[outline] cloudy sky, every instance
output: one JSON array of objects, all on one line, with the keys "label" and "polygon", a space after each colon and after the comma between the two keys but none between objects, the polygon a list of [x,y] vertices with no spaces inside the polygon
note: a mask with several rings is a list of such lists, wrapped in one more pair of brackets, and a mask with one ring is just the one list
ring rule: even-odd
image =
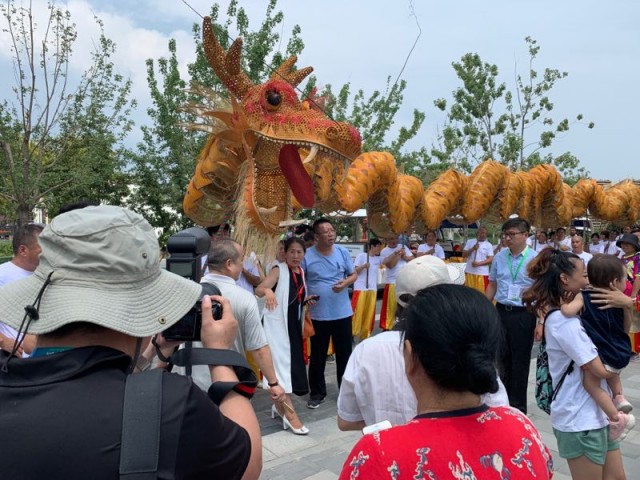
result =
[{"label": "cloudy sky", "polygon": [[[477,52],[485,62],[498,65],[501,79],[512,89],[516,70],[524,74],[528,66],[528,56],[524,38],[531,35],[542,48],[534,68],[540,71],[547,67],[569,72],[551,91],[555,119],[583,114],[586,123],[592,120],[597,126],[592,130],[577,124],[554,144],[553,154],[569,151],[578,157],[594,178],[616,181],[636,175],[640,162],[633,139],[639,137],[640,86],[640,2],[633,0],[606,2],[591,0],[506,0],[439,2],[424,0],[414,0],[415,18],[410,15],[410,2],[405,0],[280,0],[277,7],[284,12],[283,49],[293,25],[300,25],[306,47],[298,62],[299,66],[312,65],[320,83],[338,86],[347,82],[368,92],[384,88],[387,76],[397,76],[418,34],[416,19],[423,31],[401,77],[408,82],[403,108],[397,118],[397,125],[408,125],[413,107],[425,111],[427,119],[413,146],[430,146],[445,115],[433,106],[433,99],[448,98],[460,84],[450,64],[466,53]],[[166,55],[169,37],[177,40],[179,57],[183,68],[194,58],[191,27],[201,19],[180,0],[71,0],[57,4],[66,4],[78,26],[79,38],[73,59],[73,68],[80,72],[89,64],[91,47],[98,35],[92,19],[94,13],[104,21],[105,31],[119,45],[115,60],[119,72],[134,80],[134,95],[141,105],[135,119],[138,126],[145,121],[145,108],[149,105],[144,60]],[[9,98],[8,86],[13,80],[6,34],[0,33],[0,99]],[[266,9],[267,0],[240,0],[254,28],[259,25]],[[207,0],[187,0],[203,16],[210,10],[212,2]],[[36,9],[43,10],[43,0],[32,0]],[[129,141],[133,145],[140,137],[135,132]],[[227,0],[219,2],[223,13],[228,5]]]}]

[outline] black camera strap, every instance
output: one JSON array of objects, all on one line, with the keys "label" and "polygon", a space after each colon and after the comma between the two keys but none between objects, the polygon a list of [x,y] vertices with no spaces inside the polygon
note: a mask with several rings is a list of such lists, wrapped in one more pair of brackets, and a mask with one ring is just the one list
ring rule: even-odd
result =
[{"label": "black camera strap", "polygon": [[214,382],[209,389],[208,393],[210,397],[215,403],[219,405],[226,395],[232,390],[250,399],[253,395],[258,383],[256,375],[247,362],[246,357],[232,350],[203,348],[185,348],[179,350],[171,356],[171,360],[174,365],[184,367],[187,365],[222,365],[232,367],[238,379],[238,382]]}]

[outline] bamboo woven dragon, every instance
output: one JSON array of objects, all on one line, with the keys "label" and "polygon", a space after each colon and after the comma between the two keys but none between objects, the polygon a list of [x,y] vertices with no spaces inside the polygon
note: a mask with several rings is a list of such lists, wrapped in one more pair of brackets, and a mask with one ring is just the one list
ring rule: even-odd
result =
[{"label": "bamboo woven dragon", "polygon": [[418,178],[397,172],[393,156],[384,152],[361,152],[361,136],[351,125],[329,119],[311,98],[301,100],[296,93],[296,86],[313,71],[311,67],[295,70],[296,56],[289,57],[264,84],[255,85],[241,68],[242,40],[238,39],[225,51],[213,33],[210,18],[205,18],[203,25],[203,45],[208,62],[230,94],[231,111],[216,110],[201,113],[219,120],[220,126],[209,138],[198,159],[194,174],[184,198],[184,212],[195,222],[203,226],[215,225],[232,218],[236,228],[235,236],[247,247],[261,249],[281,233],[280,225],[302,208],[313,208],[321,212],[330,212],[340,209],[351,212],[366,205],[370,229],[379,235],[404,232],[413,224],[420,229],[436,229],[445,218],[454,218],[457,223],[470,223],[487,217],[500,221],[515,213],[541,228],[568,224],[571,218],[584,216],[588,208],[590,215],[606,220],[633,224],[640,216],[640,189],[629,179],[604,190],[595,180],[583,179],[570,188],[552,165],[541,164],[528,171],[511,172],[502,164],[492,161],[484,161],[468,176],[452,169],[446,171],[425,188]]}]

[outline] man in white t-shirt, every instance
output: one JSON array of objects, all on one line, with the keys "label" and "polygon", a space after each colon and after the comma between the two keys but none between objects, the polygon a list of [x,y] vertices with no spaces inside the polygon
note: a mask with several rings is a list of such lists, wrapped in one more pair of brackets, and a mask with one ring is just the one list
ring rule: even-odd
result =
[{"label": "man in white t-shirt", "polygon": [[486,227],[480,227],[477,232],[477,238],[467,240],[462,253],[463,258],[467,260],[467,264],[465,272],[466,276],[465,284],[470,287],[484,293],[488,283],[489,267],[493,258],[493,246],[487,241],[488,233]]},{"label": "man in white t-shirt", "polygon": [[563,251],[571,251],[571,238],[566,236],[566,230],[563,226],[556,229],[555,235],[553,241],[553,248]]},{"label": "man in white t-shirt", "polygon": [[584,242],[582,236],[576,235],[571,238],[572,253],[578,255],[582,260],[586,269],[589,262],[593,257],[593,255],[584,251]]},{"label": "man in white t-shirt", "polygon": [[265,276],[261,272],[255,252],[251,252],[248,258],[244,259],[242,272],[236,284],[250,293],[254,295],[254,288],[258,286]]},{"label": "man in white t-shirt", "polygon": [[550,247],[547,231],[541,230],[536,233],[536,238],[533,246],[536,252],[539,252],[545,249]]},{"label": "man in white t-shirt", "polygon": [[589,253],[593,255],[603,254],[604,248],[604,243],[605,242],[601,241],[600,234],[596,232],[591,235],[591,242],[589,245]]},{"label": "man in white t-shirt", "polygon": [[433,255],[443,260],[445,259],[445,254],[443,249],[440,245],[436,243],[437,238],[436,231],[431,230],[426,233],[425,238],[425,243],[419,245],[417,252],[417,256],[419,257],[423,255]]},{"label": "man in white t-shirt", "polygon": [[366,339],[371,335],[375,320],[376,306],[378,268],[381,262],[381,258],[380,253],[382,249],[382,242],[376,238],[369,240],[368,251],[360,253],[356,256],[354,263],[354,271],[359,275],[353,285],[353,293],[351,298],[351,302],[353,311],[352,326],[352,334],[354,337],[358,336],[362,339]]},{"label": "man in white t-shirt", "polygon": [[[38,242],[38,238],[44,227],[39,224],[29,224],[22,227],[18,227],[15,232],[13,238],[13,256],[12,260],[0,265],[0,286],[5,285],[21,278],[32,275],[39,263],[39,257],[41,250],[40,246]],[[5,324],[0,322],[0,349],[11,352],[17,336],[17,331],[13,328]],[[35,337],[32,335],[27,335],[17,352],[26,358],[35,345]]]},{"label": "man in white t-shirt", "polygon": [[[344,375],[337,402],[338,426],[341,430],[360,430],[365,426],[387,420],[394,425],[402,425],[416,416],[417,410],[416,397],[405,374],[401,331],[393,330],[380,333],[358,344],[351,355]],[[397,302],[404,308],[421,289],[441,284],[463,284],[464,276],[457,268],[431,256],[427,256],[410,261],[398,274]],[[481,401],[491,406],[508,406],[508,399],[504,385],[498,379],[499,389],[495,394],[484,394]],[[429,317],[425,315],[425,322],[428,323]]]},{"label": "man in white t-shirt", "polygon": [[395,322],[395,316],[397,305],[395,297],[395,281],[399,270],[409,261],[413,258],[412,252],[406,245],[400,244],[398,236],[392,236],[387,239],[387,246],[380,252],[381,264],[385,269],[385,285],[380,316],[380,328],[384,330],[388,330],[392,328]]},{"label": "man in white t-shirt", "polygon": [[618,231],[613,230],[608,233],[608,238],[604,241],[603,250],[603,254],[618,256],[620,256],[622,250],[615,244],[617,243]]}]

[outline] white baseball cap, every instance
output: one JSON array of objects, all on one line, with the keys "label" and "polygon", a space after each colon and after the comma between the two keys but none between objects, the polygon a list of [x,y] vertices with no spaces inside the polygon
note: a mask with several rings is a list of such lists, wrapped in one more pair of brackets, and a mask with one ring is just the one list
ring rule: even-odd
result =
[{"label": "white baseball cap", "polygon": [[407,303],[399,298],[405,294],[416,295],[419,291],[425,288],[441,284],[454,284],[463,285],[465,282],[465,273],[466,263],[460,263],[448,264],[439,258],[432,255],[425,255],[410,261],[399,270],[396,280],[395,291],[397,301],[399,305],[406,307]]}]

